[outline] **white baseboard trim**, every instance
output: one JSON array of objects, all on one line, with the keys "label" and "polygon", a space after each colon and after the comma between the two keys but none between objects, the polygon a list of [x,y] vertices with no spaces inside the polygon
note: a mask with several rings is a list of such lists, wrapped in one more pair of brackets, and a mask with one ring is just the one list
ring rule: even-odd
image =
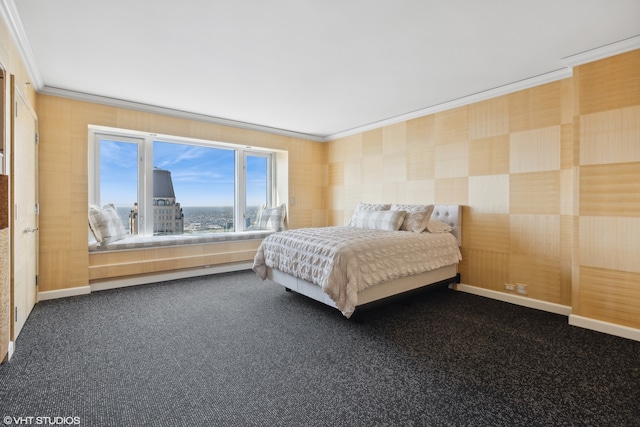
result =
[{"label": "white baseboard trim", "polygon": [[569,316],[569,324],[575,326],[625,338],[637,341],[640,341],[640,329],[637,329],[625,326],[584,317],[573,314]]},{"label": "white baseboard trim", "polygon": [[524,297],[519,295],[515,295],[464,284],[457,284],[455,287],[456,290],[473,294],[497,300],[544,311],[562,315],[569,316],[572,310],[570,306],[562,305]]},{"label": "white baseboard trim", "polygon": [[166,281],[185,278],[239,271],[251,269],[253,262],[242,262],[240,263],[228,264],[195,269],[191,270],[186,270],[164,273],[105,281],[94,283],[90,285],[90,292],[100,291],[125,287]]},{"label": "white baseboard trim", "polygon": [[15,345],[14,341],[9,341],[8,346],[8,351],[5,360],[2,361],[2,363],[9,362],[11,359],[15,351]]},{"label": "white baseboard trim", "polygon": [[41,301],[55,299],[90,294],[91,290],[89,286],[80,286],[82,287],[69,288],[57,290],[38,292],[38,301]]}]

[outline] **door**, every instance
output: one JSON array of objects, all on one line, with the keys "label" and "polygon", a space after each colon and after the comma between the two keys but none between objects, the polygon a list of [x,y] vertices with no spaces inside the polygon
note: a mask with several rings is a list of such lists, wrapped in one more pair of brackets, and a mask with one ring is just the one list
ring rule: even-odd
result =
[{"label": "door", "polygon": [[11,174],[11,197],[12,201],[11,230],[12,235],[11,248],[13,309],[11,339],[15,341],[26,321],[37,300],[37,256],[38,252],[37,181],[37,121],[35,113],[15,84],[12,77],[12,105]]}]

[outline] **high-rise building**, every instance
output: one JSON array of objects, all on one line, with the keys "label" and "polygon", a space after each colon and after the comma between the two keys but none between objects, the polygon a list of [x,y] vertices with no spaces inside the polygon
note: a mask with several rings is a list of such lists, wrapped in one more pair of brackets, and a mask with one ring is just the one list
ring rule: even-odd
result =
[{"label": "high-rise building", "polygon": [[[170,171],[158,168],[153,169],[153,234],[182,234],[184,231],[184,216],[179,202],[177,204]],[[138,234],[138,204],[136,203],[130,213],[129,219],[131,234]]]}]

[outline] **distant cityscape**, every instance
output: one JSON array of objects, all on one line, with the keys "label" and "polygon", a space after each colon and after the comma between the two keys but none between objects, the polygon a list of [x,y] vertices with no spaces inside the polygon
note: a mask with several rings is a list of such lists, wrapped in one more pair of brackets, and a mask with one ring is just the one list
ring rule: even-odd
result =
[{"label": "distant cityscape", "polygon": [[[234,224],[234,209],[231,205],[226,207],[181,207],[184,217],[184,234],[190,234],[215,233],[236,231]],[[131,207],[117,207],[117,212],[127,232],[129,232],[129,216],[131,211]],[[247,207],[248,226],[254,225],[259,208],[259,206]]]}]

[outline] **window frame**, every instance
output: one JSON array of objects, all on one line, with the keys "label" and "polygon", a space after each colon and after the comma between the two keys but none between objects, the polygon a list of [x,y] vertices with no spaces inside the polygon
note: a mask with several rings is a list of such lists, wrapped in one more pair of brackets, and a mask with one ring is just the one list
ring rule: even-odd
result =
[{"label": "window frame", "polygon": [[100,141],[106,139],[111,141],[133,143],[138,144],[138,205],[139,213],[138,236],[153,237],[153,142],[161,142],[182,144],[229,150],[233,150],[235,154],[234,167],[234,179],[235,183],[234,196],[234,229],[236,233],[248,232],[246,224],[247,213],[246,198],[246,160],[248,155],[267,158],[267,205],[275,206],[277,193],[276,170],[276,151],[264,148],[223,142],[144,132],[99,126],[89,125],[88,148],[88,196],[89,204],[100,205]]}]

